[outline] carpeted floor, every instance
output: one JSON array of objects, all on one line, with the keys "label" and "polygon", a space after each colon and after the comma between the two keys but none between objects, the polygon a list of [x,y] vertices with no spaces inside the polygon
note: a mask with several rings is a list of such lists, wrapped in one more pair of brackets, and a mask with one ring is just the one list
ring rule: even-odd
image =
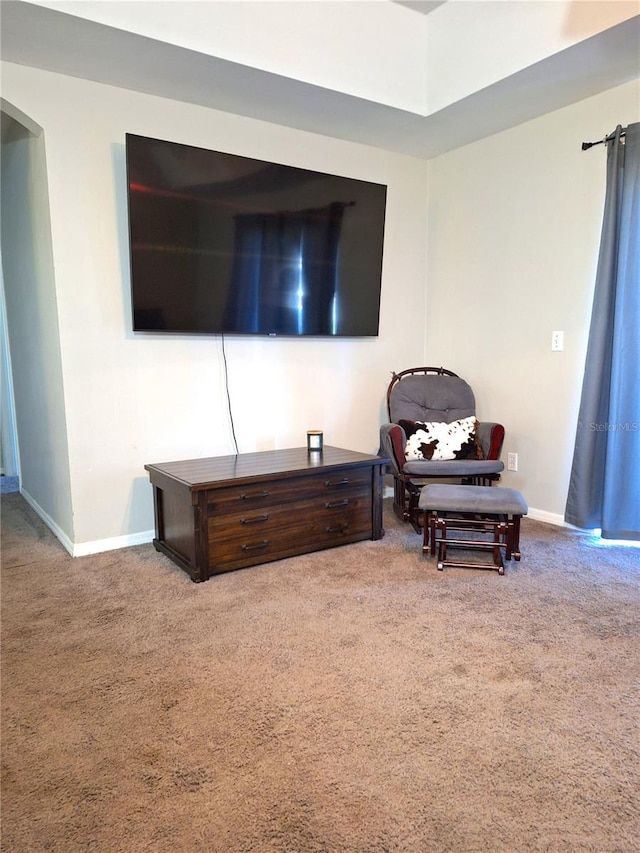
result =
[{"label": "carpeted floor", "polygon": [[524,519],[521,562],[509,564],[505,574],[460,569],[438,572],[433,561],[422,558],[420,538],[385,509],[386,538],[218,576],[199,586],[149,545],[73,560],[18,494],[2,497],[2,852],[181,853],[471,853],[475,851],[632,853],[640,850],[640,549],[593,545],[587,536]]}]

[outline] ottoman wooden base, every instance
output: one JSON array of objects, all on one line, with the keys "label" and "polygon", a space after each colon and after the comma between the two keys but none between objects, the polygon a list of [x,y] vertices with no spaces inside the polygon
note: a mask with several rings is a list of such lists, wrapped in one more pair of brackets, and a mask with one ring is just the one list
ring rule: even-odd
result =
[{"label": "ottoman wooden base", "polygon": [[[475,568],[497,570],[500,575],[504,574],[504,560],[520,560],[520,520],[529,510],[522,495],[517,490],[501,487],[432,484],[422,487],[418,507],[424,512],[423,535],[423,554],[437,555],[439,570],[449,567]],[[493,562],[448,559],[449,548],[470,551],[486,551],[491,553]],[[488,536],[489,540],[476,537]],[[469,538],[470,532],[477,538]]]}]

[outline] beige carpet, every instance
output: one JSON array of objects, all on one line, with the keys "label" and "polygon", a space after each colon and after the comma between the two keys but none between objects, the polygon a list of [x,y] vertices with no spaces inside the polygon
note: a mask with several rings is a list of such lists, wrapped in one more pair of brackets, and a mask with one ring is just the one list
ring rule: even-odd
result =
[{"label": "beige carpet", "polygon": [[458,569],[441,572],[420,554],[420,538],[385,509],[386,538],[220,576],[198,586],[149,545],[72,560],[18,494],[2,498],[2,851],[217,853],[414,852],[640,851],[640,550],[591,546],[587,537],[528,520],[523,521],[523,562],[509,564],[505,574]]}]

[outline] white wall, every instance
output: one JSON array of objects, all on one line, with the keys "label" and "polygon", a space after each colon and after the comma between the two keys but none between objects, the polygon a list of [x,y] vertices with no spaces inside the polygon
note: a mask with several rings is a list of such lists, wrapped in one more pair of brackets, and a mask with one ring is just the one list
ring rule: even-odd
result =
[{"label": "white wall", "polygon": [[[220,337],[149,337],[132,334],[130,319],[123,134],[139,133],[389,184],[380,335],[374,340],[348,341],[227,338],[226,345],[234,418],[241,453],[302,444],[307,427],[323,427],[327,443],[375,453],[390,371],[426,362],[445,365],[469,379],[477,393],[480,417],[502,420],[508,430],[505,450],[519,453],[520,471],[505,474],[503,482],[521,489],[537,516],[561,522],[566,496],[590,312],[604,192],[604,147],[582,153],[579,144],[640,118],[638,82],[620,87],[426,163],[369,147],[313,135],[270,124],[20,66],[2,64],[3,96],[43,129],[44,134],[60,354],[71,495],[64,509],[64,488],[54,496],[54,461],[40,454],[41,476],[47,484],[40,509],[57,519],[75,554],[149,539],[152,523],[151,494],[143,464],[233,452],[226,398]],[[551,353],[549,339],[556,328],[565,331],[565,352]],[[34,370],[43,384],[43,367],[35,360],[22,366],[23,377]],[[64,423],[58,423],[52,439],[63,444]],[[41,409],[34,403],[29,415],[37,423]]]},{"label": "white wall", "polygon": [[[1,201],[2,269],[9,343],[16,431],[19,439],[21,489],[26,498],[43,509],[46,520],[68,542],[72,542],[73,516],[70,495],[70,481],[57,306],[52,255],[44,137],[41,130],[10,105],[4,103],[3,125]],[[3,429],[14,427],[3,414]],[[11,402],[6,396],[2,403]]]},{"label": "white wall", "polygon": [[73,529],[63,530],[73,541],[75,554],[147,539],[153,524],[151,492],[143,466],[148,463],[234,452],[228,417],[220,337],[147,337],[131,333],[123,135],[128,131],[388,184],[388,197],[380,333],[377,339],[339,341],[227,338],[225,342],[236,431],[240,452],[303,445],[307,428],[324,428],[326,443],[376,453],[389,372],[422,362],[424,356],[427,204],[427,164],[419,160],[236,116],[11,64],[2,63],[3,96],[44,128],[53,255],[68,438]]},{"label": "white wall", "polygon": [[[606,151],[603,145],[581,152],[581,142],[601,139],[617,126],[640,120],[640,84],[635,81],[430,161],[427,361],[444,365],[469,379],[477,394],[480,417],[503,422],[506,428],[505,450],[519,453],[519,472],[505,472],[502,484],[521,489],[537,517],[561,523],[567,494],[589,326],[604,197]],[[554,330],[565,331],[565,351],[551,352],[551,335]]]}]

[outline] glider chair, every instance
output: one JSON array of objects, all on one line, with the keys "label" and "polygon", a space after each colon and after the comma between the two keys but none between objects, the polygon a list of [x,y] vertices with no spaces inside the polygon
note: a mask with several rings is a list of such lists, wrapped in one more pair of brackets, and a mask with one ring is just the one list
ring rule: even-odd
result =
[{"label": "glider chair", "polygon": [[416,531],[421,531],[418,504],[421,490],[426,481],[447,479],[458,483],[489,486],[500,478],[504,465],[500,458],[504,437],[504,427],[499,423],[477,421],[475,415],[475,398],[471,387],[456,374],[443,368],[419,367],[393,374],[387,390],[387,407],[389,422],[380,427],[381,452],[391,460],[389,468],[394,478],[394,511],[401,520],[410,522]]}]

